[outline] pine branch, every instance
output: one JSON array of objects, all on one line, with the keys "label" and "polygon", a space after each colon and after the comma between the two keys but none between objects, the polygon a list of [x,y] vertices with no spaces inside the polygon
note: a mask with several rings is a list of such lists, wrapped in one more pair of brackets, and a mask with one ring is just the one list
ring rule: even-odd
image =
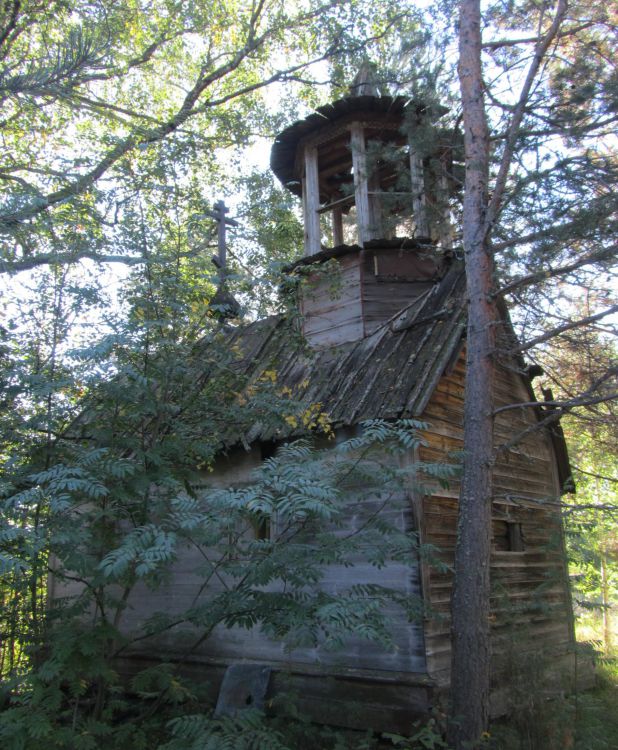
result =
[{"label": "pine branch", "polygon": [[[589,253],[583,256],[577,260],[565,265],[556,267],[548,266],[547,269],[523,276],[515,279],[491,294],[492,298],[496,298],[521,287],[526,286],[577,270],[585,266],[607,260],[615,259],[618,248],[618,242],[609,247]],[[521,241],[525,241],[522,237]],[[543,233],[547,236],[548,233]],[[542,233],[535,233],[538,235]]]},{"label": "pine branch", "polygon": [[[537,34],[533,36],[498,40],[483,42],[482,49],[496,50],[506,47],[510,47],[525,44],[538,44],[541,40]],[[571,36],[593,26],[595,22],[589,21],[557,33],[556,38],[560,39]]]},{"label": "pine branch", "polygon": [[[15,261],[6,261],[0,260],[0,274],[6,273],[10,274],[28,270],[47,265],[59,265],[77,262],[83,260],[91,260],[98,263],[118,263],[128,266],[135,266],[150,262],[160,260],[156,257],[130,256],[125,255],[101,253],[88,250],[80,250],[72,253],[43,253]],[[216,247],[216,245],[208,244],[201,244],[189,251],[178,253],[178,258],[189,258],[196,257],[206,248]]]},{"label": "pine branch", "polygon": [[558,33],[567,10],[567,0],[558,0],[553,22],[545,35],[540,37],[535,49],[534,55],[520,93],[519,99],[514,111],[508,131],[504,150],[493,192],[485,217],[484,234],[488,236],[496,221],[498,215],[511,166],[517,140],[520,134],[520,126],[529,101],[531,89],[549,48]]},{"label": "pine branch", "polygon": [[582,327],[595,322],[615,313],[618,312],[618,303],[599,313],[576,320],[557,327],[535,338],[523,343],[519,344],[511,349],[512,352],[520,352],[525,351],[549,340],[567,331]]},{"label": "pine branch", "polygon": [[7,70],[0,72],[0,92],[15,95],[67,97],[73,88],[84,82],[81,74],[84,69],[95,68],[101,64],[103,47],[108,44],[97,44],[93,37],[87,37],[81,27],[70,31],[67,40],[57,49],[53,59],[43,59],[30,64],[26,72],[10,76]]},{"label": "pine branch", "polygon": [[[589,405],[593,405],[594,395],[602,384],[618,373],[618,367],[614,367],[600,377],[583,393],[578,397],[572,399],[563,406],[551,410],[545,417],[535,424],[528,427],[521,431],[508,441],[497,447],[495,451],[496,455],[507,452],[525,438],[543,428],[551,426],[579,406]],[[598,403],[605,402],[616,399],[618,394],[613,394],[608,398],[602,398]],[[538,407],[542,407],[544,402],[535,402],[534,405]],[[583,403],[585,399],[589,399],[588,404]],[[517,404],[512,406],[516,408]]]},{"label": "pine branch", "polygon": [[614,392],[606,395],[593,397],[580,397],[564,400],[538,401],[520,402],[506,405],[496,408],[493,413],[495,415],[509,410],[544,407],[559,408],[565,410],[570,410],[576,407],[583,406],[589,406],[618,399],[618,392]]}]

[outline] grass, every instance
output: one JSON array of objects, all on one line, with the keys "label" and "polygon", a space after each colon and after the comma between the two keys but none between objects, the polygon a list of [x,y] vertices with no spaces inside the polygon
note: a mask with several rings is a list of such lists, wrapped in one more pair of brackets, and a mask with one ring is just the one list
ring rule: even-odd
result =
[{"label": "grass", "polygon": [[[487,750],[618,750],[618,652],[610,656],[597,656],[595,689],[548,700],[543,683],[527,669],[517,676],[522,683],[521,690],[515,692],[511,715],[506,719],[494,723],[483,747]],[[297,724],[298,737],[293,738],[294,722],[288,722],[287,727],[291,747],[315,750],[344,750],[349,747],[358,750],[441,750],[447,748],[442,738],[442,723],[431,720],[425,723],[419,722],[411,737],[384,736],[371,738],[354,732],[347,733],[332,731],[307,724]]]},{"label": "grass", "polygon": [[616,750],[618,746],[618,654],[600,658],[597,669],[597,687],[593,690],[578,695],[576,702],[575,737],[574,750]]},{"label": "grass", "polygon": [[531,701],[529,710],[519,715],[513,714],[507,719],[496,723],[490,728],[491,740],[490,747],[494,750],[618,750],[618,654],[597,657],[595,688],[549,701]]}]

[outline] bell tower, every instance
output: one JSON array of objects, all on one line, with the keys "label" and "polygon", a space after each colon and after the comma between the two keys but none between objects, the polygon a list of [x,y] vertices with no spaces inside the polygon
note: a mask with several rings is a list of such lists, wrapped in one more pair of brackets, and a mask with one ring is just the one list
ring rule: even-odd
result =
[{"label": "bell tower", "polygon": [[[285,187],[302,199],[304,223],[304,257],[296,266],[308,266],[309,282],[302,285],[300,305],[304,317],[303,330],[311,345],[321,347],[352,341],[372,333],[440,274],[445,251],[451,249],[452,237],[449,202],[456,189],[452,174],[451,134],[435,124],[447,109],[401,96],[393,97],[380,95],[367,66],[363,66],[350,89],[350,95],[317,109],[315,113],[283,130],[277,137],[271,151],[271,168]],[[337,259],[342,283],[333,285],[332,278],[320,280],[319,265],[331,258]],[[339,298],[327,288],[339,287]]]}]

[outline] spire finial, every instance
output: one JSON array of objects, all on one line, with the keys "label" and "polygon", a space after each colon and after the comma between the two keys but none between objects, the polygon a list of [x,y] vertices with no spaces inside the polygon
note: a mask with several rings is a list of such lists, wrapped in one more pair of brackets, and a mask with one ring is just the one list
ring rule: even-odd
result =
[{"label": "spire finial", "polygon": [[376,75],[375,65],[368,61],[364,61],[361,65],[350,87],[350,96],[379,96]]}]

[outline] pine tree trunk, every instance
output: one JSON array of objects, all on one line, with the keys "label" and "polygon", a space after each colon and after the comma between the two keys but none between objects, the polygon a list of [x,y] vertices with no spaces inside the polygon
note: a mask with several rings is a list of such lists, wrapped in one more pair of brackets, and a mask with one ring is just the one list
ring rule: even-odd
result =
[{"label": "pine tree trunk", "polygon": [[602,611],[603,621],[603,638],[604,652],[609,653],[612,647],[612,643],[610,607],[611,605],[609,593],[609,584],[607,570],[607,561],[604,553],[602,551],[601,558],[601,583],[602,603],[603,607]]},{"label": "pine tree trunk", "polygon": [[494,266],[488,243],[485,223],[488,199],[489,138],[484,106],[480,55],[481,49],[480,11],[478,0],[462,0],[460,7],[459,75],[462,97],[466,170],[463,218],[463,239],[467,280],[468,312],[467,363],[465,391],[464,460],[455,561],[455,579],[451,606],[452,632],[451,719],[448,739],[457,750],[474,746],[487,727],[489,704],[490,647],[489,632],[491,513],[493,450],[493,420],[494,362],[497,310],[491,296]]}]

